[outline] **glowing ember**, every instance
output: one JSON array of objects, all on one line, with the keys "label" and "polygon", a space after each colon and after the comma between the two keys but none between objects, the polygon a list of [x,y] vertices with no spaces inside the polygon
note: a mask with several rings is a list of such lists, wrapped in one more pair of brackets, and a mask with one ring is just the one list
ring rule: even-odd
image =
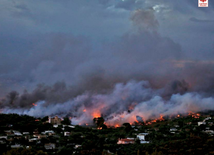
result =
[{"label": "glowing ember", "polygon": [[84,109],[83,112],[86,112],[86,109]]},{"label": "glowing ember", "polygon": [[156,123],[158,121],[164,121],[163,115],[159,115],[161,116],[157,119],[151,120],[153,121],[146,122],[145,125],[149,125],[153,123]]},{"label": "glowing ember", "polygon": [[198,113],[194,113],[190,111],[188,115],[194,118],[200,118],[200,114]]},{"label": "glowing ember", "polygon": [[120,126],[117,124],[116,123],[115,128],[118,128]]},{"label": "glowing ember", "polygon": [[37,106],[37,104],[33,103],[32,104],[33,106]]}]

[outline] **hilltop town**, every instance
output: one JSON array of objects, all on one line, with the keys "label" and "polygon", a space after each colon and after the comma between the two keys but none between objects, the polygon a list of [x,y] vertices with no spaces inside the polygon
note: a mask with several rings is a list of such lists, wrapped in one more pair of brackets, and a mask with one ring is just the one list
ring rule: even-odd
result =
[{"label": "hilltop town", "polygon": [[107,127],[104,122],[106,121],[102,117],[94,118],[92,125],[73,125],[69,118],[49,117],[47,116],[43,118],[35,118],[27,115],[9,114],[0,114],[0,144],[1,150],[0,154],[6,155],[25,154],[46,155],[44,154],[71,155],[71,154],[78,155],[95,155],[93,154],[102,155],[139,155],[186,154],[214,154],[214,136],[214,117],[213,112],[208,112],[204,113],[198,113],[196,114],[192,113],[188,115],[178,115],[172,118],[162,118],[145,122],[125,123],[121,126],[111,127]]}]

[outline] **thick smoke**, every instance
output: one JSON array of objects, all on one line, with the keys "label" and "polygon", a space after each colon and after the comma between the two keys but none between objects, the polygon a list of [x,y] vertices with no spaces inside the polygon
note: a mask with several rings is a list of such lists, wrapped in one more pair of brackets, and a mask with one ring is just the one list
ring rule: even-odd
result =
[{"label": "thick smoke", "polygon": [[143,29],[150,30],[157,30],[159,24],[154,15],[154,10],[152,9],[145,10],[139,9],[135,11],[131,17],[131,21],[132,20],[134,25],[138,27],[141,30],[145,30]]},{"label": "thick smoke", "polygon": [[[132,123],[136,120],[136,116],[143,118],[143,120],[147,120],[152,118],[156,118],[162,115],[166,116],[180,114],[185,114],[191,111],[192,112],[202,111],[211,109],[214,110],[214,97],[204,97],[199,94],[195,92],[183,93],[183,89],[179,90],[184,87],[185,87],[186,83],[184,83],[182,87],[182,82],[177,81],[172,83],[171,87],[178,92],[180,90],[180,93],[175,94],[171,95],[169,99],[164,99],[163,95],[163,89],[153,89],[148,82],[144,81],[137,82],[135,81],[131,81],[125,84],[121,83],[116,84],[110,92],[102,94],[95,94],[86,92],[73,98],[67,99],[67,101],[62,102],[55,100],[51,102],[51,95],[54,99],[54,94],[57,95],[57,93],[52,87],[52,93],[49,97],[51,90],[50,89],[48,93],[44,91],[43,94],[38,94],[35,104],[29,103],[28,108],[22,106],[13,108],[5,106],[3,110],[4,113],[14,113],[25,114],[39,117],[43,117],[48,115],[71,116],[74,124],[82,124],[91,123],[93,118],[96,117],[103,116],[106,120],[107,124],[110,125],[121,124],[127,122]],[[18,102],[23,103],[19,101],[24,99],[32,101],[31,95],[35,97],[36,92],[33,94],[23,95],[19,97],[16,93],[10,93],[10,101],[8,105]]]},{"label": "thick smoke", "polygon": [[[158,32],[158,22],[152,9],[136,10],[131,16],[131,20],[137,31],[128,32],[118,39],[101,45],[96,45],[95,49],[93,43],[88,38],[66,34],[59,34],[51,33],[34,38],[35,44],[33,44],[31,53],[17,61],[14,66],[11,65],[12,70],[17,70],[10,74],[4,74],[0,77],[7,78],[12,75],[21,81],[19,82],[27,87],[33,87],[38,83],[46,83],[40,84],[34,89],[22,93],[14,91],[10,92],[0,103],[0,108],[3,113],[13,113],[26,114],[41,117],[48,115],[71,116],[73,123],[87,123],[92,121],[93,117],[103,116],[109,125],[117,123],[129,122],[131,123],[136,120],[136,116],[145,120],[158,117],[160,114],[164,115],[168,115],[214,109],[213,101],[214,81],[214,63],[211,61],[188,61],[180,45],[169,38],[161,36]],[[103,1],[104,4],[109,1]],[[20,80],[25,78],[24,82]]]}]

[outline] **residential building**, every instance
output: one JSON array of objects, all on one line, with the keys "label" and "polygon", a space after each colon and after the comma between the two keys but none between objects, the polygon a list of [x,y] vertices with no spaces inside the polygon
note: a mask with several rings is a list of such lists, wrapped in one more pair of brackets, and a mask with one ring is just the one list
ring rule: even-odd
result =
[{"label": "residential building", "polygon": [[118,139],[117,145],[118,144],[134,144],[136,142],[132,139],[126,139],[128,138],[124,139]]}]

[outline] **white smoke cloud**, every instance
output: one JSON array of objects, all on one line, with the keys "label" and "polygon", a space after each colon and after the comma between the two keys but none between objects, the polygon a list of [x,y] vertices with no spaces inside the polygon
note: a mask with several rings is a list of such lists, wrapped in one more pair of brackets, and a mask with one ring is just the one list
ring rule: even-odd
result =
[{"label": "white smoke cloud", "polygon": [[[3,111],[5,113],[14,113],[25,114],[33,116],[41,117],[53,115],[64,116],[71,116],[73,124],[81,124],[92,123],[93,117],[103,116],[106,120],[107,124],[110,125],[120,124],[127,122],[132,123],[136,120],[136,116],[142,117],[144,121],[157,118],[161,115],[166,116],[181,114],[185,114],[189,112],[196,112],[208,110],[214,110],[214,97],[203,97],[201,94],[192,92],[192,93],[177,94],[173,94],[169,99],[165,99],[161,96],[162,90],[152,89],[148,82],[144,81],[139,82],[131,81],[125,84],[121,83],[116,84],[114,88],[111,92],[103,94],[91,94],[87,93],[80,95],[73,99],[67,101],[63,103],[51,104],[47,104],[46,101],[40,101],[36,103],[38,105],[28,109],[10,109],[4,108]],[[132,109],[129,108],[132,106]]]}]

